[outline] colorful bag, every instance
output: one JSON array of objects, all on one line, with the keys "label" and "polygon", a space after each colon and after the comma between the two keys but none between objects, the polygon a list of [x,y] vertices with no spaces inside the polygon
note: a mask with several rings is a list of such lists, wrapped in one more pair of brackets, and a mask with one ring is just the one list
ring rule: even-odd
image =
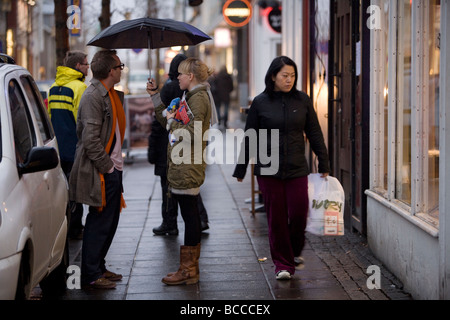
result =
[{"label": "colorful bag", "polygon": [[185,98],[185,94],[183,94],[183,96],[180,102],[179,101],[179,106],[176,114],[175,119],[183,123],[183,124],[187,124],[194,118],[192,113],[189,107]]},{"label": "colorful bag", "polygon": [[319,236],[339,236],[344,235],[344,217],[345,195],[343,188],[339,181],[334,177],[329,176],[325,178],[321,178],[321,173],[316,174],[310,174],[308,177],[308,186],[309,208],[306,231]]}]

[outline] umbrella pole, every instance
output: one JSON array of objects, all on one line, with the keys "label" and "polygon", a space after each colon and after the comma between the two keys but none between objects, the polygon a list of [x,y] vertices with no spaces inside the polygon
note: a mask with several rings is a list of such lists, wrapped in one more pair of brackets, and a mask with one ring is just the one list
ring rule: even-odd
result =
[{"label": "umbrella pole", "polygon": [[149,31],[148,34],[148,62],[149,74],[149,78],[151,78],[152,65],[151,48],[151,36]]}]

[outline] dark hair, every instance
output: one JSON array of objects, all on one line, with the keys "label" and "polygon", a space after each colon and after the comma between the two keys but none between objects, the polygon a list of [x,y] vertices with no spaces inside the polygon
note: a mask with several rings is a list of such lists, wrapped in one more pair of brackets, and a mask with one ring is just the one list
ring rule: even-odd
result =
[{"label": "dark hair", "polygon": [[76,65],[79,63],[82,64],[87,55],[87,54],[81,51],[68,51],[66,54],[64,61],[64,66],[69,67],[73,69],[76,69]]},{"label": "dark hair", "polygon": [[102,80],[107,78],[110,71],[117,63],[113,56],[117,54],[116,50],[101,50],[96,53],[93,58],[91,64],[91,70],[95,79]]},{"label": "dark hair", "polygon": [[270,65],[265,77],[265,83],[266,87],[264,91],[266,93],[272,98],[275,88],[274,81],[272,78],[276,76],[285,65],[288,65],[293,67],[295,71],[295,77],[294,84],[289,94],[297,94],[298,90],[296,89],[297,85],[298,75],[298,70],[296,65],[293,60],[286,56],[279,56],[274,59]]},{"label": "dark hair", "polygon": [[178,70],[179,64],[183,61],[187,59],[187,56],[183,54],[179,53],[181,54],[177,54],[172,60],[170,64],[169,71],[169,77],[171,81],[176,80],[179,74]]}]

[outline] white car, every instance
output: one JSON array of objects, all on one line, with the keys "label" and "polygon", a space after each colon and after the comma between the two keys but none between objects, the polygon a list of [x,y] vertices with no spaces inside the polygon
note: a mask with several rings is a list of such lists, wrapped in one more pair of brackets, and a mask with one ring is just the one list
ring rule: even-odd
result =
[{"label": "white car", "polygon": [[16,65],[4,55],[0,54],[0,299],[25,299],[29,298],[33,288],[39,284],[44,294],[65,289],[66,271],[68,260],[67,240],[68,218],[68,183],[60,166],[56,139],[39,91],[30,73],[25,69]]}]

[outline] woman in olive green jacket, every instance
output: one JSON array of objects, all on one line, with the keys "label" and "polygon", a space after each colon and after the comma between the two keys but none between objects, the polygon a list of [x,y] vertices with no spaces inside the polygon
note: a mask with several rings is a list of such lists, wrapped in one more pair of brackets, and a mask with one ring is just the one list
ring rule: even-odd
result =
[{"label": "woman in olive green jacket", "polygon": [[179,108],[172,112],[162,112],[167,108],[161,101],[155,85],[151,80],[147,85],[147,91],[151,94],[153,102],[156,107],[155,111],[158,121],[169,130],[168,159],[168,168],[167,177],[171,196],[175,197],[178,202],[185,225],[184,245],[180,249],[180,266],[177,272],[170,273],[162,279],[163,283],[170,285],[187,284],[193,284],[198,282],[199,278],[198,260],[200,255],[201,225],[197,203],[200,186],[204,183],[206,164],[202,156],[206,146],[205,132],[210,128],[212,109],[211,105],[212,101],[209,86],[206,82],[212,71],[201,60],[194,58],[188,58],[180,63],[178,70],[180,74],[178,77],[181,90],[188,90],[180,103]]}]

